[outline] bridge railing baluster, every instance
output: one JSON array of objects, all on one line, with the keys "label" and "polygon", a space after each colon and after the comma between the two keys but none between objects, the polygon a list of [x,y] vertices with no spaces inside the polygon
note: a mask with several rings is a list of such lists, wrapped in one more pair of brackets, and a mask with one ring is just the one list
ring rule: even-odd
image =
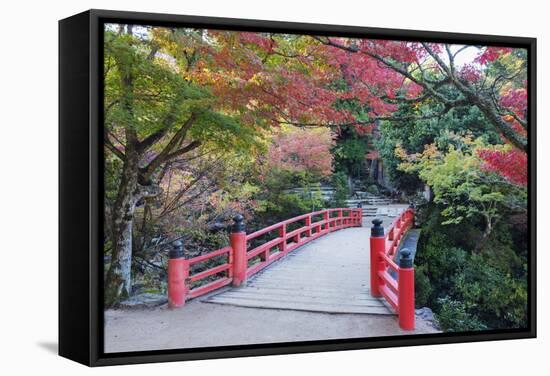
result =
[{"label": "bridge railing baluster", "polygon": [[286,253],[287,240],[286,237],[286,224],[283,223],[281,227],[279,229],[279,237],[282,238],[282,242],[278,245],[280,253],[281,252]]}]

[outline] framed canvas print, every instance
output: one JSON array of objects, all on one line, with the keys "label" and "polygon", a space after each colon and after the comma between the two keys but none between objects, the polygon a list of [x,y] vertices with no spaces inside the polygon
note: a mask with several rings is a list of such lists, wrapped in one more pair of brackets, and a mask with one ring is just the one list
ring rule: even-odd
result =
[{"label": "framed canvas print", "polygon": [[446,33],[95,10],[90,10],[59,22],[60,203],[59,354],[89,366],[523,338],[535,337],[535,218],[536,40],[531,38]]}]

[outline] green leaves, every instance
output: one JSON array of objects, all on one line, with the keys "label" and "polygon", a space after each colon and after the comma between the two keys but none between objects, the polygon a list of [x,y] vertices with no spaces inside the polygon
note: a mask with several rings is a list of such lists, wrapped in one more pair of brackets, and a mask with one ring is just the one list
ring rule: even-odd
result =
[{"label": "green leaves", "polygon": [[212,110],[208,108],[204,108],[199,112],[195,124],[192,128],[190,133],[194,140],[201,140],[206,144],[212,145],[219,149],[233,150],[234,149],[243,151],[252,148],[260,148],[261,144],[256,131],[253,127],[243,125],[236,119],[230,116]]},{"label": "green leaves", "polygon": [[439,312],[436,316],[439,324],[444,331],[449,332],[464,332],[482,330],[486,330],[489,328],[474,315],[470,314],[467,310],[464,303],[462,301],[454,300],[448,297],[439,299],[438,303],[442,306]]},{"label": "green leaves", "polygon": [[439,208],[432,204],[428,209],[428,220],[423,227],[415,260],[415,294],[420,299],[418,307],[426,305],[433,309],[442,330],[452,332],[472,330],[515,328],[523,327],[527,321],[527,283],[524,266],[526,261],[525,256],[519,256],[521,246],[511,240],[513,236],[521,236],[522,232],[502,221],[496,225],[482,252],[476,252],[475,247],[480,233],[475,220],[466,218],[458,225],[454,224],[442,225]]},{"label": "green leaves", "polygon": [[426,146],[424,152],[412,155],[408,155],[398,147],[396,153],[405,160],[398,168],[404,171],[417,173],[419,177],[431,187],[434,193],[434,202],[440,204],[444,207],[441,213],[447,218],[442,224],[457,224],[462,222],[465,218],[480,217],[484,220],[489,231],[493,224],[502,214],[502,205],[506,199],[510,189],[493,173],[483,170],[476,151],[483,146],[483,141],[479,139],[472,141],[469,137],[460,139],[463,148],[459,149],[450,144],[446,153],[440,151],[434,144]]},{"label": "green leaves", "polygon": [[135,131],[140,141],[158,132],[164,132],[164,136],[159,138],[150,150],[157,152],[163,149],[169,139],[189,118],[192,114],[196,114],[196,120],[187,134],[190,139],[201,142],[206,147],[229,150],[234,149],[242,150],[259,147],[258,134],[259,129],[252,125],[242,125],[235,111],[220,109],[216,98],[207,86],[200,85],[189,79],[182,71],[189,63],[193,43],[198,43],[196,39],[191,45],[181,45],[188,38],[200,38],[198,34],[185,30],[173,34],[154,32],[145,39],[141,39],[133,35],[107,30],[105,34],[105,123],[107,128],[119,134],[121,143],[125,142],[121,129],[130,129]]}]

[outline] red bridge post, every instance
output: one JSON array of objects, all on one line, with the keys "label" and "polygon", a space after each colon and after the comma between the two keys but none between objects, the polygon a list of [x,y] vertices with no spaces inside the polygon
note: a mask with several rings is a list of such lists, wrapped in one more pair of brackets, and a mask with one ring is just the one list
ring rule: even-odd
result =
[{"label": "red bridge post", "polygon": [[284,253],[285,251],[286,253],[286,245],[287,247],[286,240],[286,224],[284,224],[280,227],[279,232],[279,237],[282,238],[282,242],[279,245],[279,251]]},{"label": "red bridge post", "polygon": [[248,263],[247,256],[246,234],[245,230],[244,219],[242,215],[239,214],[234,217],[234,224],[230,235],[230,239],[233,255],[233,279],[232,284],[235,288],[239,286],[244,282],[246,282],[246,275]]},{"label": "red bridge post", "polygon": [[330,224],[329,219],[330,221],[330,214],[329,210],[325,210],[323,214],[323,218],[325,222],[325,229],[327,233],[331,231]]},{"label": "red bridge post", "polygon": [[381,296],[379,289],[380,280],[379,282],[378,272],[385,270],[384,262],[382,257],[385,251],[385,242],[384,229],[381,225],[383,220],[375,219],[371,222],[375,225],[371,227],[370,248],[370,279],[371,295],[375,297]]},{"label": "red bridge post", "polygon": [[187,280],[189,276],[189,266],[188,261],[184,258],[183,249],[183,244],[180,240],[173,243],[172,248],[169,253],[168,268],[168,300],[170,308],[176,308],[184,306],[188,291]]},{"label": "red bridge post", "polygon": [[414,330],[415,324],[415,298],[414,275],[413,260],[410,252],[406,247],[400,251],[398,278],[398,295],[399,317],[399,324],[402,329],[407,330]]}]

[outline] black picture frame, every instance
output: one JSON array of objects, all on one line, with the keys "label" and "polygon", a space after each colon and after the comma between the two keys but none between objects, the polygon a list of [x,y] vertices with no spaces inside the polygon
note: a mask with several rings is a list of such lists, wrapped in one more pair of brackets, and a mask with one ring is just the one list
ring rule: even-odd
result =
[{"label": "black picture frame", "polygon": [[[59,21],[59,281],[59,355],[90,366],[265,355],[423,345],[530,338],[536,337],[536,84],[536,39],[532,38],[376,28],[192,16],[100,10],[90,10]],[[103,186],[102,123],[102,83],[101,79],[103,22],[115,22],[164,26],[179,26],[246,31],[262,31],[391,39],[505,46],[528,49],[528,89],[529,141],[528,162],[529,174],[528,195],[529,259],[528,288],[529,328],[513,330],[433,334],[270,344],[104,354],[103,350],[102,245]]]}]

